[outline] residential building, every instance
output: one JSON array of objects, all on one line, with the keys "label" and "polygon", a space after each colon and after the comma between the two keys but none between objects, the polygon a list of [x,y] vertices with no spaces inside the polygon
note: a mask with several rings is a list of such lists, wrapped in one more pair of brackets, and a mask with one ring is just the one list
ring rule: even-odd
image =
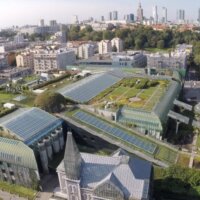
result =
[{"label": "residential building", "polygon": [[110,52],[112,52],[112,46],[110,41],[108,40],[101,40],[103,41],[99,42],[98,47],[99,45],[99,54],[106,54]]},{"label": "residential building", "polygon": [[34,56],[32,52],[22,52],[22,53],[16,56],[16,61],[17,67],[25,67],[32,68],[33,70],[34,66]]},{"label": "residential building", "polygon": [[158,69],[163,68],[182,69],[186,69],[187,54],[179,52],[180,53],[163,54],[159,53],[147,55],[147,67],[150,68],[154,68]]},{"label": "residential building", "polygon": [[0,78],[3,79],[11,80],[11,79],[24,77],[29,75],[33,73],[32,72],[31,68],[5,68],[7,69],[0,70]]},{"label": "residential building", "polygon": [[55,70],[61,70],[65,69],[67,65],[71,65],[75,63],[76,59],[75,52],[72,50],[65,49],[63,48],[64,49],[52,50],[37,50],[34,55],[34,69],[35,73],[39,74],[43,72],[49,72]]},{"label": "residential building", "polygon": [[95,50],[94,52],[95,48],[94,45],[87,43],[88,44],[83,44],[78,47],[78,57],[82,59],[87,59],[93,56],[94,56]]},{"label": "residential building", "polygon": [[139,5],[137,11],[137,22],[142,23],[143,21],[143,17],[144,19],[143,14],[143,8],[142,10],[141,2],[139,2]]},{"label": "residential building", "polygon": [[0,53],[5,53],[11,51],[18,50],[16,49],[24,48],[28,46],[28,43],[24,42],[20,43],[12,42],[7,42],[5,43],[1,43],[0,46]]},{"label": "residential building", "polygon": [[113,38],[111,41],[112,48],[116,47],[117,51],[118,52],[122,52],[123,50],[123,41],[119,38]]},{"label": "residential building", "polygon": [[8,62],[6,56],[2,55],[0,55],[0,69],[6,68],[8,66]]},{"label": "residential building", "polygon": [[67,41],[67,32],[63,30],[63,31],[56,32],[51,38],[51,40],[53,40],[55,42],[62,43],[66,43]]},{"label": "residential building", "polygon": [[67,136],[67,140],[64,158],[60,164],[57,169],[57,173],[59,178],[59,182],[60,186],[55,194],[57,196],[66,199],[87,200],[91,199],[96,200],[106,200],[110,199],[115,200],[129,200],[133,199],[142,200],[149,200],[150,189],[151,173],[152,167],[150,163],[146,161],[139,159],[135,157],[130,157],[125,151],[120,149],[111,156],[104,156],[96,155],[85,153],[80,153],[76,144],[74,140],[71,132],[69,132]]},{"label": "residential building", "polygon": [[24,36],[21,34],[17,34],[14,38],[14,42],[17,44],[25,42],[24,41]]},{"label": "residential building", "polygon": [[147,64],[147,58],[143,53],[139,52],[133,52],[133,53],[126,55],[128,54],[124,55],[125,54],[117,55],[113,55],[112,58],[112,67],[119,67],[124,68],[122,67],[139,68],[145,68]]}]

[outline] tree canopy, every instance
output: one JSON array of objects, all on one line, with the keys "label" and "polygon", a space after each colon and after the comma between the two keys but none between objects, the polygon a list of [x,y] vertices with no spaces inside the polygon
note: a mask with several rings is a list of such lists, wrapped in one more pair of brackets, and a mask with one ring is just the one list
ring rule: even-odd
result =
[{"label": "tree canopy", "polygon": [[44,92],[36,97],[35,102],[34,101],[35,106],[39,107],[44,110],[48,112],[54,113],[56,112],[60,112],[62,109],[67,103],[67,101],[61,94],[57,93],[48,92]]}]

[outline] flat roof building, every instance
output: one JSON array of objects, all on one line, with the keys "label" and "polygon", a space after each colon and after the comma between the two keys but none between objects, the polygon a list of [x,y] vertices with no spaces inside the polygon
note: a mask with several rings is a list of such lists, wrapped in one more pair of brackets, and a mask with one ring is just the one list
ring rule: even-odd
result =
[{"label": "flat roof building", "polygon": [[49,72],[54,70],[58,70],[65,69],[67,65],[72,65],[75,63],[76,59],[75,53],[73,50],[63,49],[60,49],[56,50],[39,50],[34,53],[34,69],[35,73],[39,74],[45,72]]}]

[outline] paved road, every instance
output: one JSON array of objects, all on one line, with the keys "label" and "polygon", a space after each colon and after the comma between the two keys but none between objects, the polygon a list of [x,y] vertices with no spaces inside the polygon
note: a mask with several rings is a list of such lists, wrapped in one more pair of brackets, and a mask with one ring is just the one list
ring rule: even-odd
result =
[{"label": "paved road", "polygon": [[7,192],[6,192],[0,190],[0,198],[2,198],[4,200],[28,200],[25,198],[19,197],[16,195],[11,194]]}]

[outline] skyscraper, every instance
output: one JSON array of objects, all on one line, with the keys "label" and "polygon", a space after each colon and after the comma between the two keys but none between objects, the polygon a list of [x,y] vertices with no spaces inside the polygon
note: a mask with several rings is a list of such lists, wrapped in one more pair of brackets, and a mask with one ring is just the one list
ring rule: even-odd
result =
[{"label": "skyscraper", "polygon": [[159,23],[158,22],[158,13],[157,6],[153,6],[153,19],[155,24]]},{"label": "skyscraper", "polygon": [[44,25],[44,19],[41,19],[39,22],[39,26],[42,27],[44,27],[45,23]]},{"label": "skyscraper", "polygon": [[167,23],[168,19],[167,13],[167,9],[168,8],[164,7],[162,9],[162,23]]},{"label": "skyscraper", "polygon": [[177,19],[178,23],[184,23],[185,21],[185,10],[179,9],[177,12]]},{"label": "skyscraper", "polygon": [[137,21],[141,23],[143,22],[143,10],[141,4],[141,2],[139,2],[139,5],[137,11]]},{"label": "skyscraper", "polygon": [[113,11],[112,19],[114,20],[118,20],[118,11]]},{"label": "skyscraper", "polygon": [[198,21],[200,24],[200,9],[199,7],[198,14]]},{"label": "skyscraper", "polygon": [[108,20],[111,21],[112,21],[112,12],[109,12],[108,15]]}]

